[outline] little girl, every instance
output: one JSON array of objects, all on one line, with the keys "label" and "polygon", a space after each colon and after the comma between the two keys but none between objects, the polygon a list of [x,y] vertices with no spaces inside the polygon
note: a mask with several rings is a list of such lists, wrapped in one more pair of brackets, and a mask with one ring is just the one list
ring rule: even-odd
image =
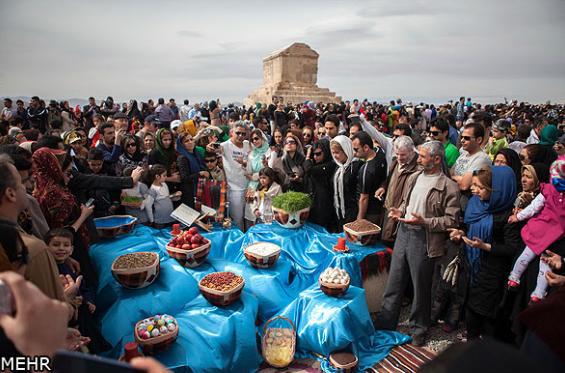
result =
[{"label": "little girl", "polygon": [[[137,218],[137,223],[146,225],[150,223],[148,212],[147,213],[149,202],[149,189],[147,185],[139,181],[134,184],[132,188],[122,190],[122,197],[135,197],[142,201],[140,207],[125,206],[125,210],[126,214],[133,216]],[[123,175],[130,177],[134,169],[133,167],[129,167],[123,170]]]},{"label": "little girl", "polygon": [[[526,245],[524,250],[517,260],[512,271],[509,276],[508,284],[510,288],[518,287],[520,281],[520,277],[534,258],[540,255],[555,242],[565,237],[565,160],[557,160],[551,165],[550,174],[551,184],[540,183],[540,192],[533,200],[530,205],[509,218],[509,224],[529,219],[521,232],[522,238]],[[545,297],[547,286],[545,275],[549,268],[545,261],[540,261],[540,270],[538,274],[536,287],[531,296],[531,302],[538,302]]]},{"label": "little girl", "polygon": [[259,172],[259,183],[256,191],[254,200],[251,207],[253,212],[257,218],[256,223],[266,222],[264,214],[265,212],[265,196],[271,200],[276,196],[282,193],[282,189],[280,185],[280,181],[279,177],[273,169],[269,167],[264,167]]},{"label": "little girl", "polygon": [[165,181],[167,174],[166,168],[161,165],[157,164],[150,167],[148,172],[146,181],[147,185],[150,185],[147,201],[145,207],[149,220],[156,229],[161,229],[175,221],[170,215],[174,209],[170,194],[169,189]]}]

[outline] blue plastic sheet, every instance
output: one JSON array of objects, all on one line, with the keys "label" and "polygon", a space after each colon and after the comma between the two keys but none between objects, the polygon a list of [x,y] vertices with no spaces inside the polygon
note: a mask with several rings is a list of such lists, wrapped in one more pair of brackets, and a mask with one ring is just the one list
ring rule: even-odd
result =
[{"label": "blue plastic sheet", "polygon": [[[349,348],[356,352],[362,366],[369,367],[386,357],[393,345],[405,343],[409,337],[393,332],[375,332],[367,308],[359,264],[366,256],[385,249],[384,246],[365,247],[349,244],[350,253],[337,253],[332,250],[338,236],[327,233],[322,227],[308,224],[302,228],[289,230],[275,223],[271,225],[256,225],[245,234],[236,229],[215,231],[203,235],[212,242],[211,251],[205,263],[194,269],[185,268],[167,256],[165,245],[171,239],[168,231],[139,226],[130,234],[96,244],[91,247],[90,254],[99,275],[98,306],[102,316],[102,334],[114,347],[108,354],[117,358],[123,350],[124,344],[133,340],[133,329],[136,322],[151,315],[168,313],[179,321],[179,336],[176,343],[156,356],[166,366],[176,371],[255,371],[262,360],[257,345],[257,336],[262,333],[261,326],[273,316],[282,315],[292,320],[297,327],[297,356],[312,357],[314,353],[324,356],[335,350]],[[112,277],[110,268],[114,259],[120,255],[141,251],[159,252],[161,271],[155,282],[147,288],[132,290],[121,287]],[[207,274],[216,271],[231,271],[244,277],[246,283],[240,300],[229,306],[222,308],[211,305],[199,292],[198,281]],[[250,266],[243,254],[243,247],[258,241],[274,242],[282,247],[281,255],[275,266],[268,269],[257,269]],[[351,275],[351,286],[346,294],[338,298],[326,296],[318,287],[318,277],[328,266],[344,268]]]}]

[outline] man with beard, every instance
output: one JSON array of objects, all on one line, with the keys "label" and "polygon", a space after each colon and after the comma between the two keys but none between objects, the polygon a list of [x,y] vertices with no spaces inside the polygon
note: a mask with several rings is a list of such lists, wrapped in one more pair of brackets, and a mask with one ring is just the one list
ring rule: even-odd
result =
[{"label": "man with beard", "polygon": [[104,156],[104,161],[110,169],[114,169],[114,166],[122,153],[121,142],[124,131],[120,129],[121,130],[116,131],[113,125],[108,123],[104,123],[100,128],[101,139],[102,141],[98,144],[97,148],[101,150]]}]

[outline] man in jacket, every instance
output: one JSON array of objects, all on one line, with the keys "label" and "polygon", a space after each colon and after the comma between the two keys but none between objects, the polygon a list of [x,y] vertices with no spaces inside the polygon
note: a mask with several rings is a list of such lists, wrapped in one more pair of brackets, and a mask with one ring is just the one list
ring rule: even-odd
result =
[{"label": "man in jacket", "polygon": [[420,346],[425,343],[427,331],[430,324],[432,279],[435,261],[446,252],[447,229],[457,227],[460,212],[459,201],[459,189],[456,183],[446,176],[442,171],[444,152],[443,145],[438,141],[430,141],[420,146],[417,163],[424,169],[414,173],[407,181],[406,189],[400,206],[389,210],[389,217],[400,222],[393,252],[390,270],[381,310],[377,316],[376,328],[393,330],[397,328],[403,293],[410,278],[415,291],[410,314],[410,323],[414,345]]},{"label": "man in jacket", "polygon": [[[389,169],[388,176],[385,182],[376,190],[375,195],[376,199],[381,199],[386,195],[384,198],[384,206],[387,212],[392,208],[399,208],[406,188],[406,182],[411,175],[418,170],[417,157],[413,141],[409,136],[399,136],[393,144],[394,152],[396,157]],[[398,224],[396,220],[388,218],[387,213],[385,213],[381,236],[381,240],[388,243],[392,243],[396,236],[396,232]]]}]

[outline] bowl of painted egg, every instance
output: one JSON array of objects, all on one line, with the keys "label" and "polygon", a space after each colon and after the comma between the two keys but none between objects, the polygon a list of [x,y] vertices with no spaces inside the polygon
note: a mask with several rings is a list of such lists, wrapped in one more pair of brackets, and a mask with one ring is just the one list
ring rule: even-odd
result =
[{"label": "bowl of painted egg", "polygon": [[344,294],[348,290],[350,283],[350,277],[348,273],[344,270],[339,268],[328,267],[320,276],[319,281],[320,288],[326,295],[331,296],[339,296]]},{"label": "bowl of painted egg", "polygon": [[174,342],[178,336],[179,328],[177,321],[173,316],[163,314],[144,319],[136,323],[134,332],[135,340],[141,347],[145,354],[153,354],[163,350]]}]

